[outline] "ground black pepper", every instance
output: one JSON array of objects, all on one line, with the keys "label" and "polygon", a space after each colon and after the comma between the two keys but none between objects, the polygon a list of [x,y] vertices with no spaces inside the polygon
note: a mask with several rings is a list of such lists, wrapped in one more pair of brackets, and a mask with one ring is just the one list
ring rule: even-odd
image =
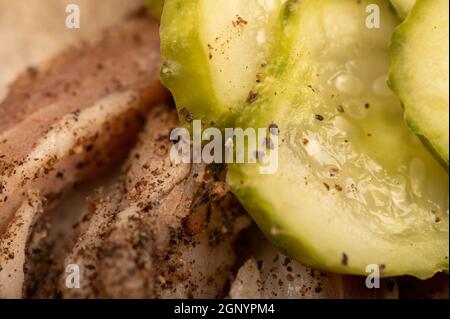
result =
[{"label": "ground black pepper", "polygon": [[191,112],[186,108],[182,108],[179,112],[179,113],[185,120],[185,121],[189,123],[192,122],[193,118],[193,116]]},{"label": "ground black pepper", "polygon": [[325,120],[324,119],[324,117],[322,115],[318,114],[317,114],[314,116],[316,120],[321,121]]}]

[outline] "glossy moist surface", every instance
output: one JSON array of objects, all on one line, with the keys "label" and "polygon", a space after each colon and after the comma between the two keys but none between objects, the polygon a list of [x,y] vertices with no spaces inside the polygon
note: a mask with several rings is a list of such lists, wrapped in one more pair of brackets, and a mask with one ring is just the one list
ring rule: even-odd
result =
[{"label": "glossy moist surface", "polygon": [[[267,65],[264,69],[266,80],[255,88],[256,99],[247,105],[238,120],[237,127],[265,128],[275,124],[279,127],[278,148],[278,170],[272,175],[259,174],[260,165],[248,164],[231,164],[229,180],[233,190],[259,225],[274,243],[296,259],[316,268],[342,273],[365,274],[367,264],[380,264],[383,276],[410,274],[424,279],[448,267],[448,175],[404,123],[400,103],[385,84],[389,65],[388,48],[389,38],[398,21],[386,2],[376,1],[381,9],[381,29],[365,28],[366,15],[365,8],[370,2],[323,0],[318,1],[289,1],[280,22],[278,37]],[[251,144],[249,154],[254,154]]]}]

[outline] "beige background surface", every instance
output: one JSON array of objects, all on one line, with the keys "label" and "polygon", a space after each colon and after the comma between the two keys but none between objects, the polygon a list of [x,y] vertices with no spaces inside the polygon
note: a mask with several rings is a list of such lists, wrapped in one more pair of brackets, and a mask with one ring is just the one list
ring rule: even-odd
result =
[{"label": "beige background surface", "polygon": [[[97,32],[104,27],[114,24],[125,16],[133,12],[143,5],[143,0],[0,0],[0,102],[4,97],[8,86],[20,72],[30,65],[35,65],[48,59],[69,45],[75,43],[80,39]],[[65,21],[68,14],[64,10],[69,3],[78,4],[80,8],[80,29],[66,29]]]}]

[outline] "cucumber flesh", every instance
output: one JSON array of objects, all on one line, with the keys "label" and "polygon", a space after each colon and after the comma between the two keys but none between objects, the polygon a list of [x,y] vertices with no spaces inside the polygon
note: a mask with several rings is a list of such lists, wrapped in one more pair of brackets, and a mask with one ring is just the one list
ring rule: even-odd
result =
[{"label": "cucumber flesh", "polygon": [[414,5],[416,1],[417,0],[391,0],[391,2],[397,13],[401,19],[407,18],[406,17],[411,10]]},{"label": "cucumber flesh", "polygon": [[392,61],[389,80],[390,85],[400,98],[405,110],[405,119],[410,127],[442,160],[448,167],[449,155],[449,0],[418,0],[407,19],[396,29],[391,41],[390,52]]},{"label": "cucumber flesh", "polygon": [[[202,120],[206,126],[213,126],[221,128],[232,127],[251,89],[258,79],[257,69],[266,59],[266,47],[270,40],[270,25],[275,21],[284,0],[166,0],[161,23],[161,47],[164,63],[161,73],[162,81],[172,92],[178,109],[196,119]],[[181,121],[185,120],[185,116],[181,115]]]},{"label": "cucumber flesh", "polygon": [[163,9],[164,4],[164,0],[145,0],[148,10],[153,17],[157,19],[160,19]]},{"label": "cucumber flesh", "polygon": [[[264,80],[253,89],[257,98],[246,106],[239,117],[236,126],[243,128],[261,128],[276,124],[280,130],[278,140],[278,170],[273,174],[260,174],[260,168],[266,164],[230,164],[228,180],[232,190],[272,242],[286,253],[308,266],[326,271],[367,276],[366,267],[371,264],[382,265],[382,276],[412,275],[424,279],[448,268],[449,231],[448,216],[448,175],[405,124],[400,103],[385,83],[389,66],[388,45],[390,37],[398,21],[386,1],[320,0],[290,0],[285,6],[274,36],[276,40],[268,57],[268,65],[259,72],[265,72]],[[381,29],[364,28],[367,15],[365,9],[368,4],[377,4],[381,10]],[[247,144],[248,154],[258,154],[254,146]]]}]

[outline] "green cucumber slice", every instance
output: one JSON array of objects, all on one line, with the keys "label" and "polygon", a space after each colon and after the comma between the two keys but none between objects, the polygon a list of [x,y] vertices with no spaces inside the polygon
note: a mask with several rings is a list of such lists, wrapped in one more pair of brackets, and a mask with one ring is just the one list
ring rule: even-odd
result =
[{"label": "green cucumber slice", "polygon": [[161,47],[164,64],[161,71],[162,82],[169,88],[172,93],[179,111],[182,110],[180,118],[188,122],[193,118],[202,120],[206,126],[213,126],[221,128],[232,127],[250,90],[259,79],[257,71],[266,58],[264,49],[271,40],[270,33],[272,21],[276,20],[283,0],[166,0],[161,23]]},{"label": "green cucumber slice", "polygon": [[[228,181],[232,189],[260,227],[276,246],[299,261],[311,267],[332,272],[365,275],[368,265],[379,265],[383,276],[411,275],[424,279],[440,271],[448,270],[449,231],[448,218],[448,175],[445,169],[437,163],[415,135],[404,124],[400,102],[385,84],[389,65],[388,47],[389,39],[398,21],[387,2],[379,0],[289,0],[285,7],[275,36],[277,45],[273,47],[264,71],[264,81],[254,88],[254,99],[244,107],[235,126],[243,128],[262,128],[277,125],[279,129],[278,144],[278,170],[273,174],[260,174],[260,168],[266,164],[230,164]],[[369,4],[378,4],[381,14],[381,29],[370,29],[364,26],[368,14],[365,10]],[[264,161],[262,146],[247,145],[247,149],[236,149]]]},{"label": "green cucumber slice", "polygon": [[389,79],[390,85],[397,94],[404,105],[405,113],[405,118],[410,128],[424,140],[425,144],[431,147],[447,166],[449,159],[449,0],[418,0],[407,19],[397,28],[393,35],[390,48],[392,62]]}]

